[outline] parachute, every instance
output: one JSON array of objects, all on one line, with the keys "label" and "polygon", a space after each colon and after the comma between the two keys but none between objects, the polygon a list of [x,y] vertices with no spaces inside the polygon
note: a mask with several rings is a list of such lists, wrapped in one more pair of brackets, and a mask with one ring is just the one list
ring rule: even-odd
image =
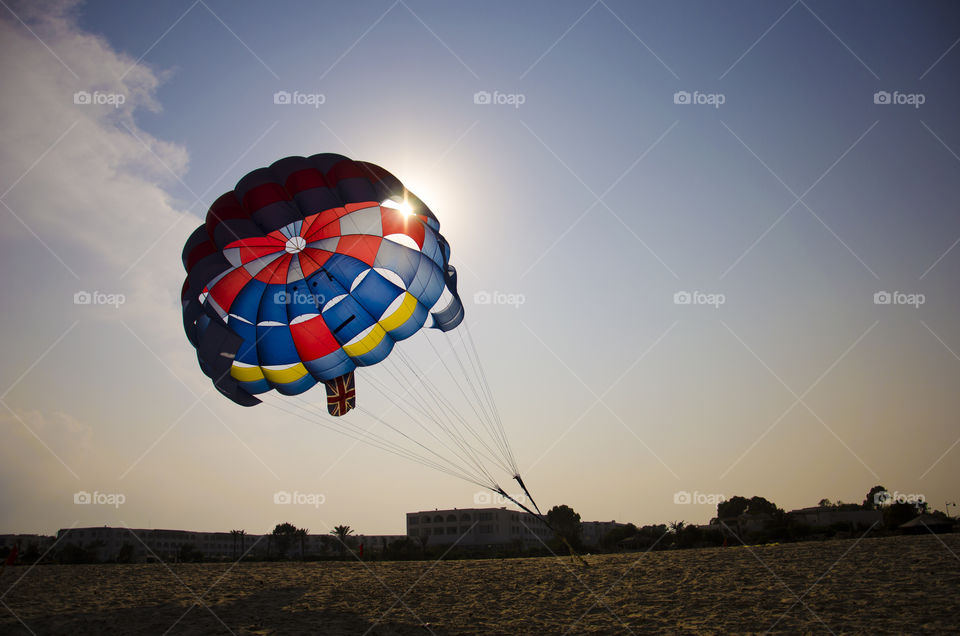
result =
[{"label": "parachute", "polygon": [[[220,393],[242,406],[270,405],[277,410],[494,491],[546,522],[523,481],[467,323],[448,244],[432,211],[391,173],[376,165],[335,154],[319,154],[308,157],[288,157],[249,173],[211,205],[203,223],[189,237],[181,254],[186,275],[181,294],[184,328],[202,369]],[[442,355],[428,338],[427,342],[473,412],[473,418],[464,415],[397,343],[427,329],[459,336]],[[390,382],[363,375],[370,387],[384,395],[409,426],[374,415],[357,404],[356,368],[383,365]],[[518,482],[536,513],[502,489],[489,466],[494,463]],[[300,396],[321,382],[326,386],[326,409],[337,425]],[[380,433],[354,419],[358,412],[380,426]],[[457,366],[446,364],[451,354]]]},{"label": "parachute", "polygon": [[[184,247],[183,261],[187,274],[182,293],[184,327],[204,373],[212,379],[217,390],[237,403],[249,407],[262,401],[255,396],[272,390],[285,395],[298,395],[320,382],[326,384],[329,414],[340,417],[355,406],[354,368],[383,362],[397,342],[413,335],[430,319],[433,327],[445,332],[458,326],[465,315],[456,288],[456,270],[449,263],[450,249],[432,212],[393,175],[378,166],[333,154],[321,154],[308,157],[289,157],[245,175],[233,190],[218,198]],[[447,302],[429,315],[443,295]]]}]

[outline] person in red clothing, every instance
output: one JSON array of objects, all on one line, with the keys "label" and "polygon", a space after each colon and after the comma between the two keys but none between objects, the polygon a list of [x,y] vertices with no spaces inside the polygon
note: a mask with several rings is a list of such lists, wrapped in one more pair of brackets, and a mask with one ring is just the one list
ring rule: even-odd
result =
[{"label": "person in red clothing", "polygon": [[19,546],[16,544],[10,549],[2,567],[0,567],[0,574],[5,570],[6,566],[15,564],[18,556]]}]

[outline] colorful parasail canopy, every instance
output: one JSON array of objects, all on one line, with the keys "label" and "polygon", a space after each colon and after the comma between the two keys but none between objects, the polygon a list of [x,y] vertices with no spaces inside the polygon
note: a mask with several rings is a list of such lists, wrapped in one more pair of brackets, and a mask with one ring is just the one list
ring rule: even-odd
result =
[{"label": "colorful parasail canopy", "polygon": [[320,154],[309,157],[288,157],[248,174],[210,206],[205,222],[192,233],[182,252],[187,275],[182,292],[183,321],[187,336],[196,349],[200,367],[221,393],[240,405],[251,406],[261,402],[255,395],[274,390],[287,396],[302,393],[321,381],[326,385],[328,409],[331,415],[342,415],[355,406],[354,368],[379,363],[391,353],[395,343],[416,333],[430,318],[432,327],[446,332],[460,324],[465,314],[456,289],[456,270],[449,264],[450,250],[434,214],[393,175],[376,165],[333,154]]}]

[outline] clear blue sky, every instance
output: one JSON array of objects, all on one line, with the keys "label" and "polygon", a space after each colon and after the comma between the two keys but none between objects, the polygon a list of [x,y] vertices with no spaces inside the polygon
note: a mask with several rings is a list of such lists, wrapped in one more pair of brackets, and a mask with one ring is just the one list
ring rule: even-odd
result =
[{"label": "clear blue sky", "polygon": [[[765,496],[787,509],[815,504],[822,497],[858,502],[872,485],[925,496],[935,508],[958,498],[960,347],[960,123],[957,119],[960,13],[952,3],[831,2],[364,2],[242,3],[207,0],[195,3],[13,3],[1,11],[0,240],[4,277],[0,498],[4,531],[52,531],[75,523],[264,531],[283,519],[319,532],[344,522],[363,532],[401,532],[404,511],[471,505],[477,488],[263,408],[241,410],[208,389],[179,323],[180,248],[211,202],[247,172],[287,155],[335,152],[384,165],[433,208],[451,245],[469,320],[522,471],[541,504],[571,504],[585,519],[707,522],[714,507],[674,504],[677,491]],[[280,489],[325,494],[323,507],[276,507],[271,496]],[[73,492],[124,493],[122,507],[74,505]],[[74,292],[124,293],[122,307],[74,305]],[[76,90],[126,95],[122,107],[73,103]],[[323,95],[320,106],[273,104],[276,90]],[[675,293],[723,294],[721,307],[675,304]],[[471,302],[482,291],[523,295],[520,307]],[[921,306],[873,302],[882,291],[924,295]],[[509,96],[522,105],[474,103],[480,91]],[[362,384],[360,398],[375,413],[390,408]],[[414,357],[432,354],[418,335],[402,346]],[[922,105],[876,103],[877,92]]]}]

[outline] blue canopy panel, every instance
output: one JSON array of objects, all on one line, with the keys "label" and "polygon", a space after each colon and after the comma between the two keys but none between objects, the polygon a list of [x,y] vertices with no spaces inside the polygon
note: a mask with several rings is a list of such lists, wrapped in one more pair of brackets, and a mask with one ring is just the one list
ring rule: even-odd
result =
[{"label": "blue canopy panel", "polygon": [[360,260],[348,255],[336,253],[332,255],[324,264],[320,271],[324,271],[328,272],[330,277],[343,289],[342,293],[347,293],[351,288],[354,281],[365,271],[369,269],[369,265]]},{"label": "blue canopy panel", "polygon": [[428,307],[432,307],[442,295],[444,287],[444,280],[441,269],[430,259],[421,254],[421,261],[414,279],[406,290],[417,298]]},{"label": "blue canopy panel", "polygon": [[356,366],[355,362],[344,352],[342,348],[338,348],[331,353],[313,360],[304,361],[304,365],[312,376],[319,380],[330,380],[350,372],[354,370]]},{"label": "blue canopy panel", "polygon": [[352,295],[344,295],[327,302],[322,313],[323,319],[335,338],[342,346],[353,340],[357,336],[376,322],[375,318],[365,311],[361,304]]},{"label": "blue canopy panel", "polygon": [[389,270],[398,275],[403,282],[405,288],[409,288],[417,273],[422,257],[421,252],[387,239],[382,241],[374,263],[374,267]]},{"label": "blue canopy panel", "polygon": [[384,276],[371,268],[361,273],[354,282],[349,294],[358,301],[371,316],[381,317],[395,300],[404,293],[404,289],[387,280]]}]

